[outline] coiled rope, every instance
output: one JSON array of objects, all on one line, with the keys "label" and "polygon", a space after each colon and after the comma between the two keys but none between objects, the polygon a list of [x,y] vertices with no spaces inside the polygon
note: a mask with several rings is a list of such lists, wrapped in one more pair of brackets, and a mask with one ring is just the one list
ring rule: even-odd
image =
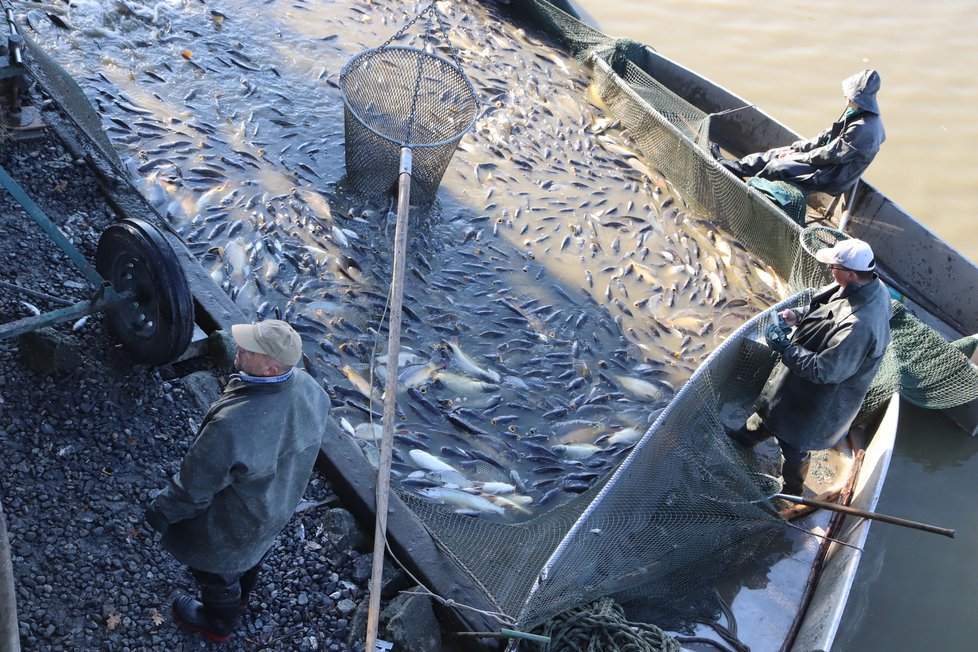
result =
[{"label": "coiled rope", "polygon": [[623,609],[612,599],[605,597],[588,606],[569,610],[557,616],[546,626],[545,633],[551,640],[546,649],[553,652],[678,652],[681,648],[678,640],[669,636],[660,628],[652,624],[629,622],[625,617]]}]

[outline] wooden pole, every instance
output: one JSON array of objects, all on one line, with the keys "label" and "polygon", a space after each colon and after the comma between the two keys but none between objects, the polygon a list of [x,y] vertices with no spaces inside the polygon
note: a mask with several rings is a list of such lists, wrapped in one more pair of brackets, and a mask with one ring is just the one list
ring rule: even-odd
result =
[{"label": "wooden pole", "polygon": [[379,617],[382,576],[386,545],[387,515],[390,490],[390,475],[392,456],[394,423],[396,416],[396,392],[402,311],[409,210],[412,161],[412,150],[408,147],[402,147],[401,152],[396,223],[387,355],[387,376],[384,395],[383,432],[377,473],[376,514],[372,566],[369,595],[366,643],[365,652],[375,652]]},{"label": "wooden pole", "polygon": [[847,506],[789,495],[778,493],[774,497],[804,505],[806,505],[870,519],[919,530],[954,538],[956,530],[944,528],[918,522],[862,510]]}]

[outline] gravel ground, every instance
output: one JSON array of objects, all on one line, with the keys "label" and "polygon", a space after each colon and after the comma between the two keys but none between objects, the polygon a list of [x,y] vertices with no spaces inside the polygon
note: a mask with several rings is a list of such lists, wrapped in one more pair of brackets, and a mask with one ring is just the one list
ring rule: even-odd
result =
[{"label": "gravel ground", "polygon": [[[193,650],[211,647],[200,638],[181,632],[172,624],[169,606],[176,591],[193,591],[192,577],[152,539],[142,517],[143,507],[177,468],[205,411],[185,387],[184,374],[207,367],[135,366],[96,314],[74,330],[71,323],[54,328],[52,337],[59,345],[59,368],[46,374],[35,371],[23,360],[27,345],[12,338],[0,341],[0,499],[9,525],[22,648],[26,650]],[[325,506],[298,513],[278,539],[265,564],[243,624],[224,650],[345,650],[354,607],[364,601],[370,569],[369,556],[331,546],[323,522]],[[117,218],[101,199],[94,177],[51,137],[32,143],[0,142],[0,162],[91,261],[102,229]],[[81,275],[6,192],[0,195],[0,262],[3,280],[75,302],[92,295]],[[30,314],[28,303],[46,311],[60,306],[0,288],[0,321],[5,323]],[[321,501],[333,493],[325,479],[316,477],[307,489],[306,500]]]}]

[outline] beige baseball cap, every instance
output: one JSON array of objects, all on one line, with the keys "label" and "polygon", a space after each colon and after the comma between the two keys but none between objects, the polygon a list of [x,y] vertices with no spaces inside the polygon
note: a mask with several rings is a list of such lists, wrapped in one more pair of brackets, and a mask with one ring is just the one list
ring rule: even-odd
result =
[{"label": "beige baseball cap", "polygon": [[240,324],[232,325],[231,329],[232,337],[239,346],[246,350],[257,353],[262,353],[287,366],[295,366],[300,360],[302,353],[301,337],[287,322],[272,319],[252,324]]}]

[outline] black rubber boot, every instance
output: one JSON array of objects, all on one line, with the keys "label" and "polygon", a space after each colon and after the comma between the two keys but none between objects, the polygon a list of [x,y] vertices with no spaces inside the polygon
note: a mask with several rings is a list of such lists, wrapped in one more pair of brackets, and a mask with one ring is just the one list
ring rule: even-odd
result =
[{"label": "black rubber boot", "polygon": [[239,583],[241,590],[238,609],[241,614],[246,611],[248,602],[251,594],[257,582],[258,575],[261,565],[257,565],[241,576]]},{"label": "black rubber boot", "polygon": [[172,615],[175,622],[183,629],[188,632],[201,634],[210,641],[221,643],[228,641],[231,633],[238,622],[237,603],[232,610],[234,617],[229,619],[228,614],[222,614],[223,617],[214,617],[213,610],[206,610],[202,603],[186,595],[179,595],[172,604]]},{"label": "black rubber boot", "polygon": [[782,467],[783,487],[783,493],[794,496],[803,496],[805,484],[810,465],[810,454],[806,451],[799,451],[782,443],[782,454],[785,460]]},{"label": "black rubber boot", "polygon": [[754,431],[748,430],[746,425],[736,430],[726,430],[727,436],[739,446],[746,449],[751,449],[761,442],[770,437],[770,434],[762,427]]}]

